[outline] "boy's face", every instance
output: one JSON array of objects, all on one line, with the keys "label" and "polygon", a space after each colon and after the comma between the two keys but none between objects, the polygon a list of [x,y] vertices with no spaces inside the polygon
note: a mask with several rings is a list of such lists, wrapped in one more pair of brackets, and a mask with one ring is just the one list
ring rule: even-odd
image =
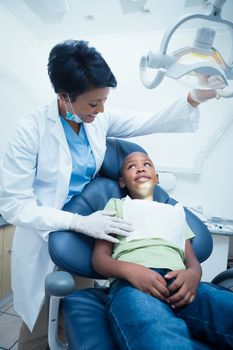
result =
[{"label": "boy's face", "polygon": [[122,175],[119,180],[120,186],[122,188],[126,187],[132,199],[133,198],[146,198],[153,197],[153,193],[154,187],[158,181],[156,172],[153,164],[151,160],[145,153],[139,152],[133,152],[126,157],[123,163],[122,171]]}]

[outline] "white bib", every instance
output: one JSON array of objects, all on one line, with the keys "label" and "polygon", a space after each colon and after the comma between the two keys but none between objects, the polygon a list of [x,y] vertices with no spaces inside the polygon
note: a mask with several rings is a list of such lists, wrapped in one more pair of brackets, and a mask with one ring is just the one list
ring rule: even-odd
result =
[{"label": "white bib", "polygon": [[135,199],[131,199],[128,195],[123,202],[123,207],[124,219],[132,223],[135,228],[126,239],[127,242],[134,240],[149,238],[160,238],[171,242],[184,251],[185,243],[185,232],[186,221],[184,209],[182,205],[178,203],[174,206],[167,204],[154,201]]}]

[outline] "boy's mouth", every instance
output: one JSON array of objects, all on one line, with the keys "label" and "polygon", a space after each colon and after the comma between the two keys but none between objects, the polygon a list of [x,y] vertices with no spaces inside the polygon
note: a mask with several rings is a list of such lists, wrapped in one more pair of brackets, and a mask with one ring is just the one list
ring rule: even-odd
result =
[{"label": "boy's mouth", "polygon": [[148,180],[149,178],[150,180],[150,177],[146,175],[139,175],[141,176],[137,176],[135,179],[135,181],[140,182],[144,182]]}]

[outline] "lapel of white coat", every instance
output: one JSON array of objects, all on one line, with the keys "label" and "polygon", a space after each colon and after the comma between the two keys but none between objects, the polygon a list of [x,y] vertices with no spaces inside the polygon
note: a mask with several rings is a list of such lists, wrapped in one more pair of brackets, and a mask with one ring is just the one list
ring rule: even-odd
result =
[{"label": "lapel of white coat", "polygon": [[55,99],[50,105],[48,109],[47,118],[53,122],[53,125],[52,125],[50,130],[52,135],[56,138],[59,144],[61,144],[64,149],[69,157],[70,160],[71,158],[71,157],[69,149],[64,131],[61,121],[59,116],[58,105],[57,99]]},{"label": "lapel of white coat", "polygon": [[56,139],[58,148],[58,154],[60,166],[60,170],[58,176],[55,196],[54,197],[54,206],[58,208],[62,208],[64,204],[69,191],[69,184],[72,168],[72,161],[70,152],[62,124],[59,116],[57,99],[52,102],[48,109],[47,119],[49,119],[52,124],[50,130],[52,136]]}]

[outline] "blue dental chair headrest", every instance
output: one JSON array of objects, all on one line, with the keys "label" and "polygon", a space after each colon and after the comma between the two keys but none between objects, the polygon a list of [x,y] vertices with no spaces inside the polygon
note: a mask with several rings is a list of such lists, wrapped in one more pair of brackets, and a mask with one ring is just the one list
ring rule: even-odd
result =
[{"label": "blue dental chair headrest", "polygon": [[147,152],[140,146],[134,143],[114,138],[108,138],[107,145],[107,149],[105,155],[104,161],[100,170],[99,173],[100,176],[104,176],[115,180],[118,181],[120,174],[121,165],[124,158],[129,154],[133,152],[142,152],[147,154]]}]

